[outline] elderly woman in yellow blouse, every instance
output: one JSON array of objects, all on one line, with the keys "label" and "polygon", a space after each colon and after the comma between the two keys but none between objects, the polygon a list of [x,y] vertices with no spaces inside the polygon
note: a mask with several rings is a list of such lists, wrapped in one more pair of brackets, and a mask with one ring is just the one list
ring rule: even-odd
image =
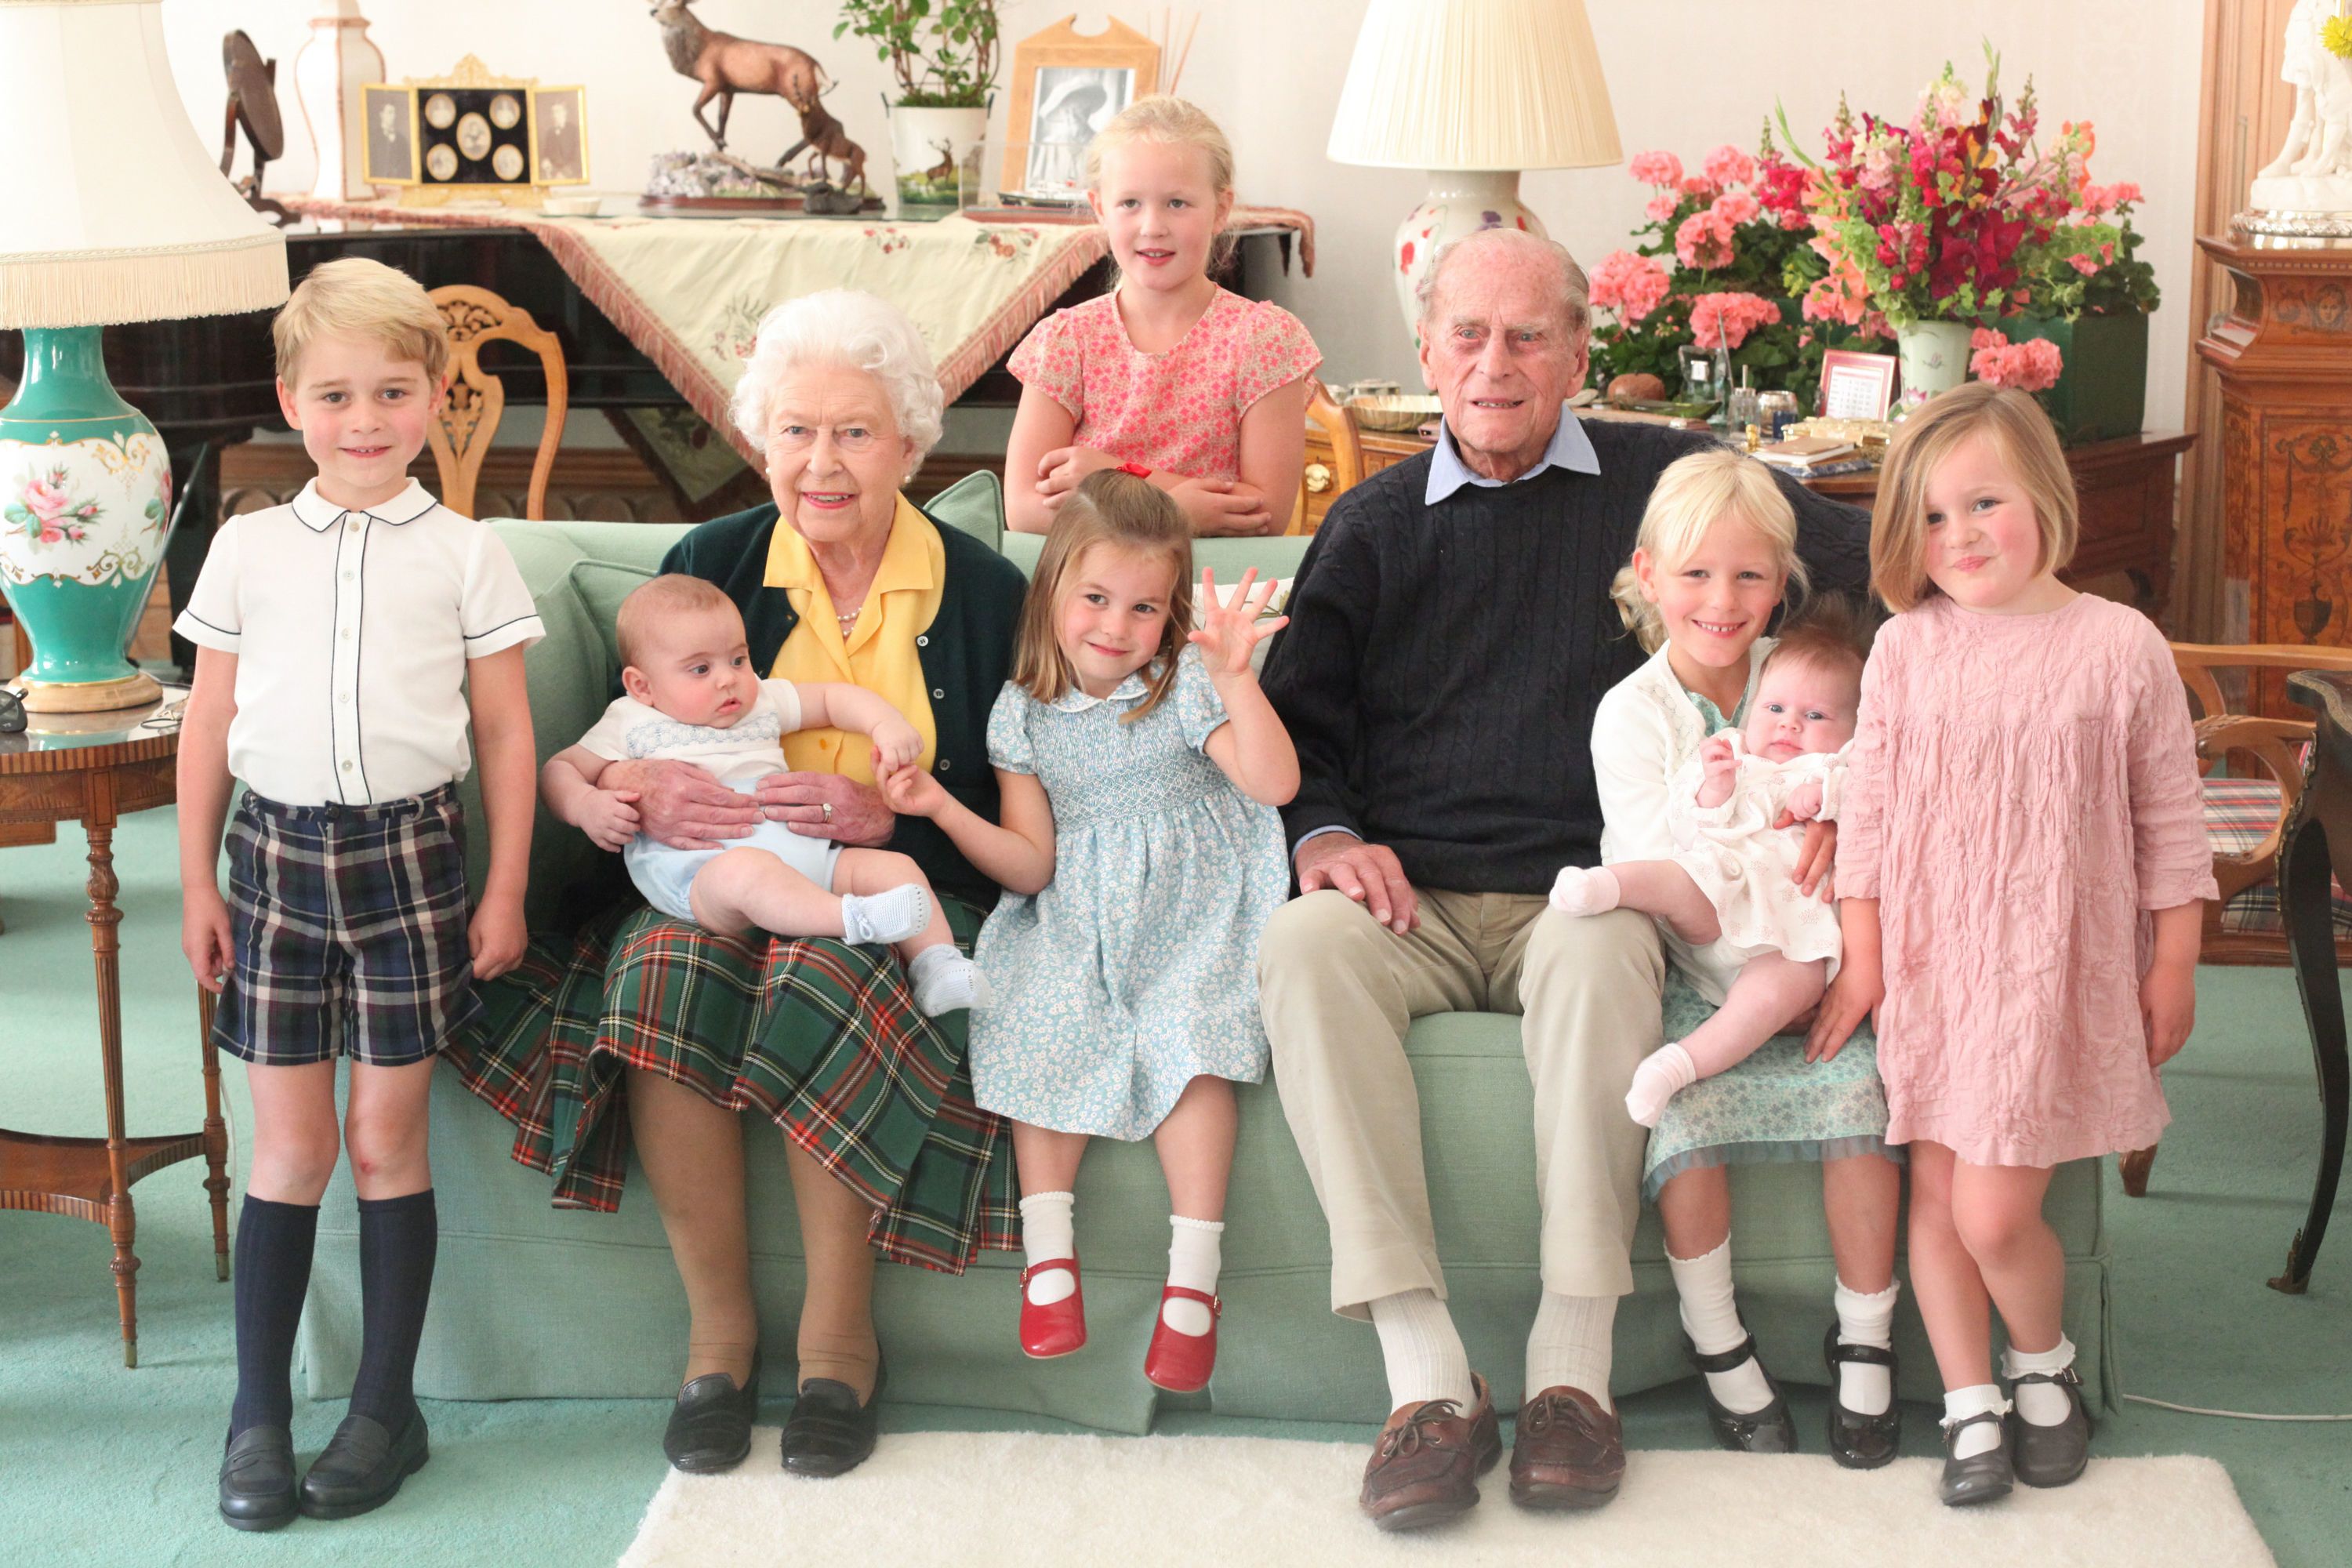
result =
[{"label": "elderly woman in yellow blouse", "polygon": [[[971,1105],[961,1030],[945,1036],[917,1011],[889,950],[763,937],[733,942],[639,909],[602,944],[590,937],[537,1028],[501,1022],[490,1048],[525,1077],[554,1072],[552,1103],[576,1108],[534,1153],[559,1174],[558,1199],[609,1208],[617,1199],[625,1144],[612,1118],[625,1091],[627,1131],[651,1184],[691,1310],[682,1388],[664,1440],[671,1462],[688,1471],[730,1469],[748,1453],[761,1356],[750,1268],[740,1111],[754,1109],[784,1132],[808,1275],[798,1333],[799,1398],[782,1438],[785,1467],[803,1474],[838,1475],[871,1452],[883,1364],[870,1311],[874,1256],[960,1272],[979,1246],[1013,1246],[1017,1230],[1004,1161],[992,1163],[997,1124]],[[779,305],[762,321],[732,410],[739,428],[763,449],[773,503],[698,526],[673,548],[662,567],[714,581],[741,609],[754,668],[789,680],[852,681],[890,700],[925,739],[921,764],[970,807],[993,821],[999,805],[984,741],[990,708],[1006,678],[1025,584],[1016,567],[968,535],[933,521],[899,492],[941,430],[941,397],[930,359],[905,317],[874,296],[836,289]],[[965,940],[998,892],[927,819],[895,817],[874,787],[866,737],[822,728],[783,737],[790,770],[740,795],[687,763],[644,760],[614,763],[599,783],[637,793],[641,829],[677,847],[715,847],[747,833],[762,814],[811,836],[907,852],[922,866]]]}]

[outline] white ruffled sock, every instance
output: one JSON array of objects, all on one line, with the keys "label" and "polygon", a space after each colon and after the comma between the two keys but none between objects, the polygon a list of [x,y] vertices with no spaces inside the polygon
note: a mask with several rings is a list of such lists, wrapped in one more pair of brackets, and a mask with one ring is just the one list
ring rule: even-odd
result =
[{"label": "white ruffled sock", "polygon": [[853,944],[892,944],[919,935],[930,923],[930,897],[921,885],[909,883],[870,895],[845,894],[841,900],[845,929],[844,941]]},{"label": "white ruffled sock", "polygon": [[1629,1116],[1641,1126],[1655,1128],[1672,1097],[1696,1081],[1699,1075],[1696,1063],[1680,1042],[1669,1041],[1638,1065],[1625,1100]]},{"label": "white ruffled sock", "polygon": [[1445,1306],[1432,1289],[1423,1288],[1374,1300],[1367,1304],[1381,1345],[1392,1408],[1439,1399],[1454,1400],[1465,1415],[1475,1407],[1475,1391],[1465,1349]]},{"label": "white ruffled sock", "polygon": [[[1996,1384],[1989,1384],[1948,1391],[1945,1396],[1945,1415],[1942,1424],[1948,1429],[1964,1418],[1984,1412],[2005,1415],[2011,1407]],[[1953,1442],[1951,1457],[1963,1459],[1993,1450],[2003,1439],[2003,1427],[2000,1422],[1980,1422],[1967,1428]]]},{"label": "white ruffled sock", "polygon": [[2063,1332],[2055,1347],[2043,1352],[2020,1352],[2012,1347],[2003,1350],[2002,1375],[2012,1381],[2012,1394],[2020,1419],[2042,1426],[2061,1425],[2072,1413],[2073,1402],[2064,1387],[2048,1383],[2014,1384],[2014,1380],[2023,1374],[2056,1373],[2073,1365],[2077,1349]]},{"label": "white ruffled sock", "polygon": [[[1890,1350],[1892,1323],[1900,1288],[1899,1280],[1879,1293],[1864,1294],[1853,1291],[1840,1279],[1832,1294],[1840,1342]],[[1883,1415],[1892,1403],[1891,1375],[1887,1367],[1865,1363],[1841,1363],[1838,1367],[1840,1403],[1858,1415]]]},{"label": "white ruffled sock", "polygon": [[960,1009],[987,1007],[992,1001],[992,991],[972,961],[950,943],[942,943],[918,952],[908,967],[918,1009],[929,1017]]},{"label": "white ruffled sock", "polygon": [[[1738,1314],[1733,1286],[1729,1239],[1697,1258],[1666,1258],[1680,1300],[1681,1321],[1696,1349],[1702,1354],[1719,1354],[1736,1349],[1748,1336]],[[1712,1396],[1726,1409],[1743,1415],[1765,1409],[1772,1401],[1772,1393],[1759,1362],[1752,1356],[1728,1372],[1704,1373]]]},{"label": "white ruffled sock", "polygon": [[[1167,1283],[1215,1296],[1221,1266],[1221,1239],[1224,1223],[1171,1215],[1171,1242]],[[1161,1318],[1171,1330],[1196,1337],[1209,1334],[1214,1321],[1208,1305],[1184,1298],[1172,1298],[1162,1302]]]},{"label": "white ruffled sock", "polygon": [[[1019,1201],[1024,1263],[1033,1268],[1043,1261],[1075,1259],[1074,1194],[1066,1191],[1031,1194]],[[1026,1298],[1033,1305],[1048,1305],[1068,1299],[1077,1289],[1076,1278],[1066,1269],[1054,1269],[1032,1277],[1025,1288]]]},{"label": "white ruffled sock", "polygon": [[1566,915],[1580,918],[1607,912],[1617,908],[1622,895],[1619,880],[1612,871],[1602,867],[1588,868],[1567,867],[1559,873],[1549,899],[1552,908]]}]

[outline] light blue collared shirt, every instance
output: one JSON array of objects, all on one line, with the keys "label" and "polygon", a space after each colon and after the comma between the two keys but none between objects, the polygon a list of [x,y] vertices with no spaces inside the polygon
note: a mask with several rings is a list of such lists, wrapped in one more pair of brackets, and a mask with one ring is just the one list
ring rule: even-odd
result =
[{"label": "light blue collared shirt", "polygon": [[1491,489],[1519,482],[1555,467],[1587,475],[1598,475],[1601,470],[1595,451],[1573,410],[1563,404],[1558,426],[1541,458],[1526,473],[1508,482],[1475,474],[1461,459],[1449,429],[1441,424],[1425,487],[1424,504],[1436,505],[1466,484]]}]

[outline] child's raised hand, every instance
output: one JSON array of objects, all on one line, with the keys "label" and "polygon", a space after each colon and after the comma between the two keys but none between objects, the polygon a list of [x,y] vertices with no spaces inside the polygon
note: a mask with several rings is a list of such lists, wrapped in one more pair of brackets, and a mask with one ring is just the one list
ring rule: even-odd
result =
[{"label": "child's raised hand", "polygon": [[898,815],[933,817],[950,802],[951,797],[930,773],[910,763],[879,778],[879,787],[886,804]]},{"label": "child's raised hand", "polygon": [[915,763],[920,756],[923,743],[919,734],[904,717],[894,716],[876,726],[871,738],[873,744],[872,771],[877,779]]},{"label": "child's raised hand", "polygon": [[1288,623],[1286,616],[1261,619],[1279,584],[1272,578],[1252,589],[1257,572],[1249,569],[1229,600],[1220,602],[1212,571],[1203,574],[1199,628],[1189,634],[1189,640],[1202,648],[1204,665],[1213,679],[1252,676],[1251,655],[1256,644]]},{"label": "child's raised hand", "polygon": [[635,803],[640,798],[635,792],[597,789],[581,798],[576,824],[601,848],[613,853],[625,847],[637,833],[640,820]]},{"label": "child's raised hand", "polygon": [[1738,760],[1728,734],[1719,733],[1704,742],[1698,752],[1704,775],[1710,780],[1722,778],[1736,772]]}]

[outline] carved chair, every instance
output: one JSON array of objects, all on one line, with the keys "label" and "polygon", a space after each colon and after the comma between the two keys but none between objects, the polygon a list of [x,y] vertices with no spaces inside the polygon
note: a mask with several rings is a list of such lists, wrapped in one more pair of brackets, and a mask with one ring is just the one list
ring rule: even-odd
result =
[{"label": "carved chair", "polygon": [[1286,534],[1292,535],[1307,532],[1307,503],[1309,493],[1343,492],[1362,480],[1366,472],[1361,440],[1353,416],[1331,394],[1318,377],[1309,377],[1310,395],[1306,412],[1307,420],[1322,428],[1329,439],[1333,460],[1328,465],[1317,461],[1307,464]]},{"label": "carved chair", "polygon": [[540,327],[528,311],[489,290],[468,285],[449,285],[429,291],[447,327],[453,348],[448,395],[426,435],[439,474],[443,503],[459,513],[474,516],[477,482],[506,403],[502,380],[481,367],[480,350],[487,342],[508,341],[539,354],[546,379],[546,419],[530,475],[525,517],[544,519],[546,492],[568,409],[568,384],[562,348],[553,334]]}]

